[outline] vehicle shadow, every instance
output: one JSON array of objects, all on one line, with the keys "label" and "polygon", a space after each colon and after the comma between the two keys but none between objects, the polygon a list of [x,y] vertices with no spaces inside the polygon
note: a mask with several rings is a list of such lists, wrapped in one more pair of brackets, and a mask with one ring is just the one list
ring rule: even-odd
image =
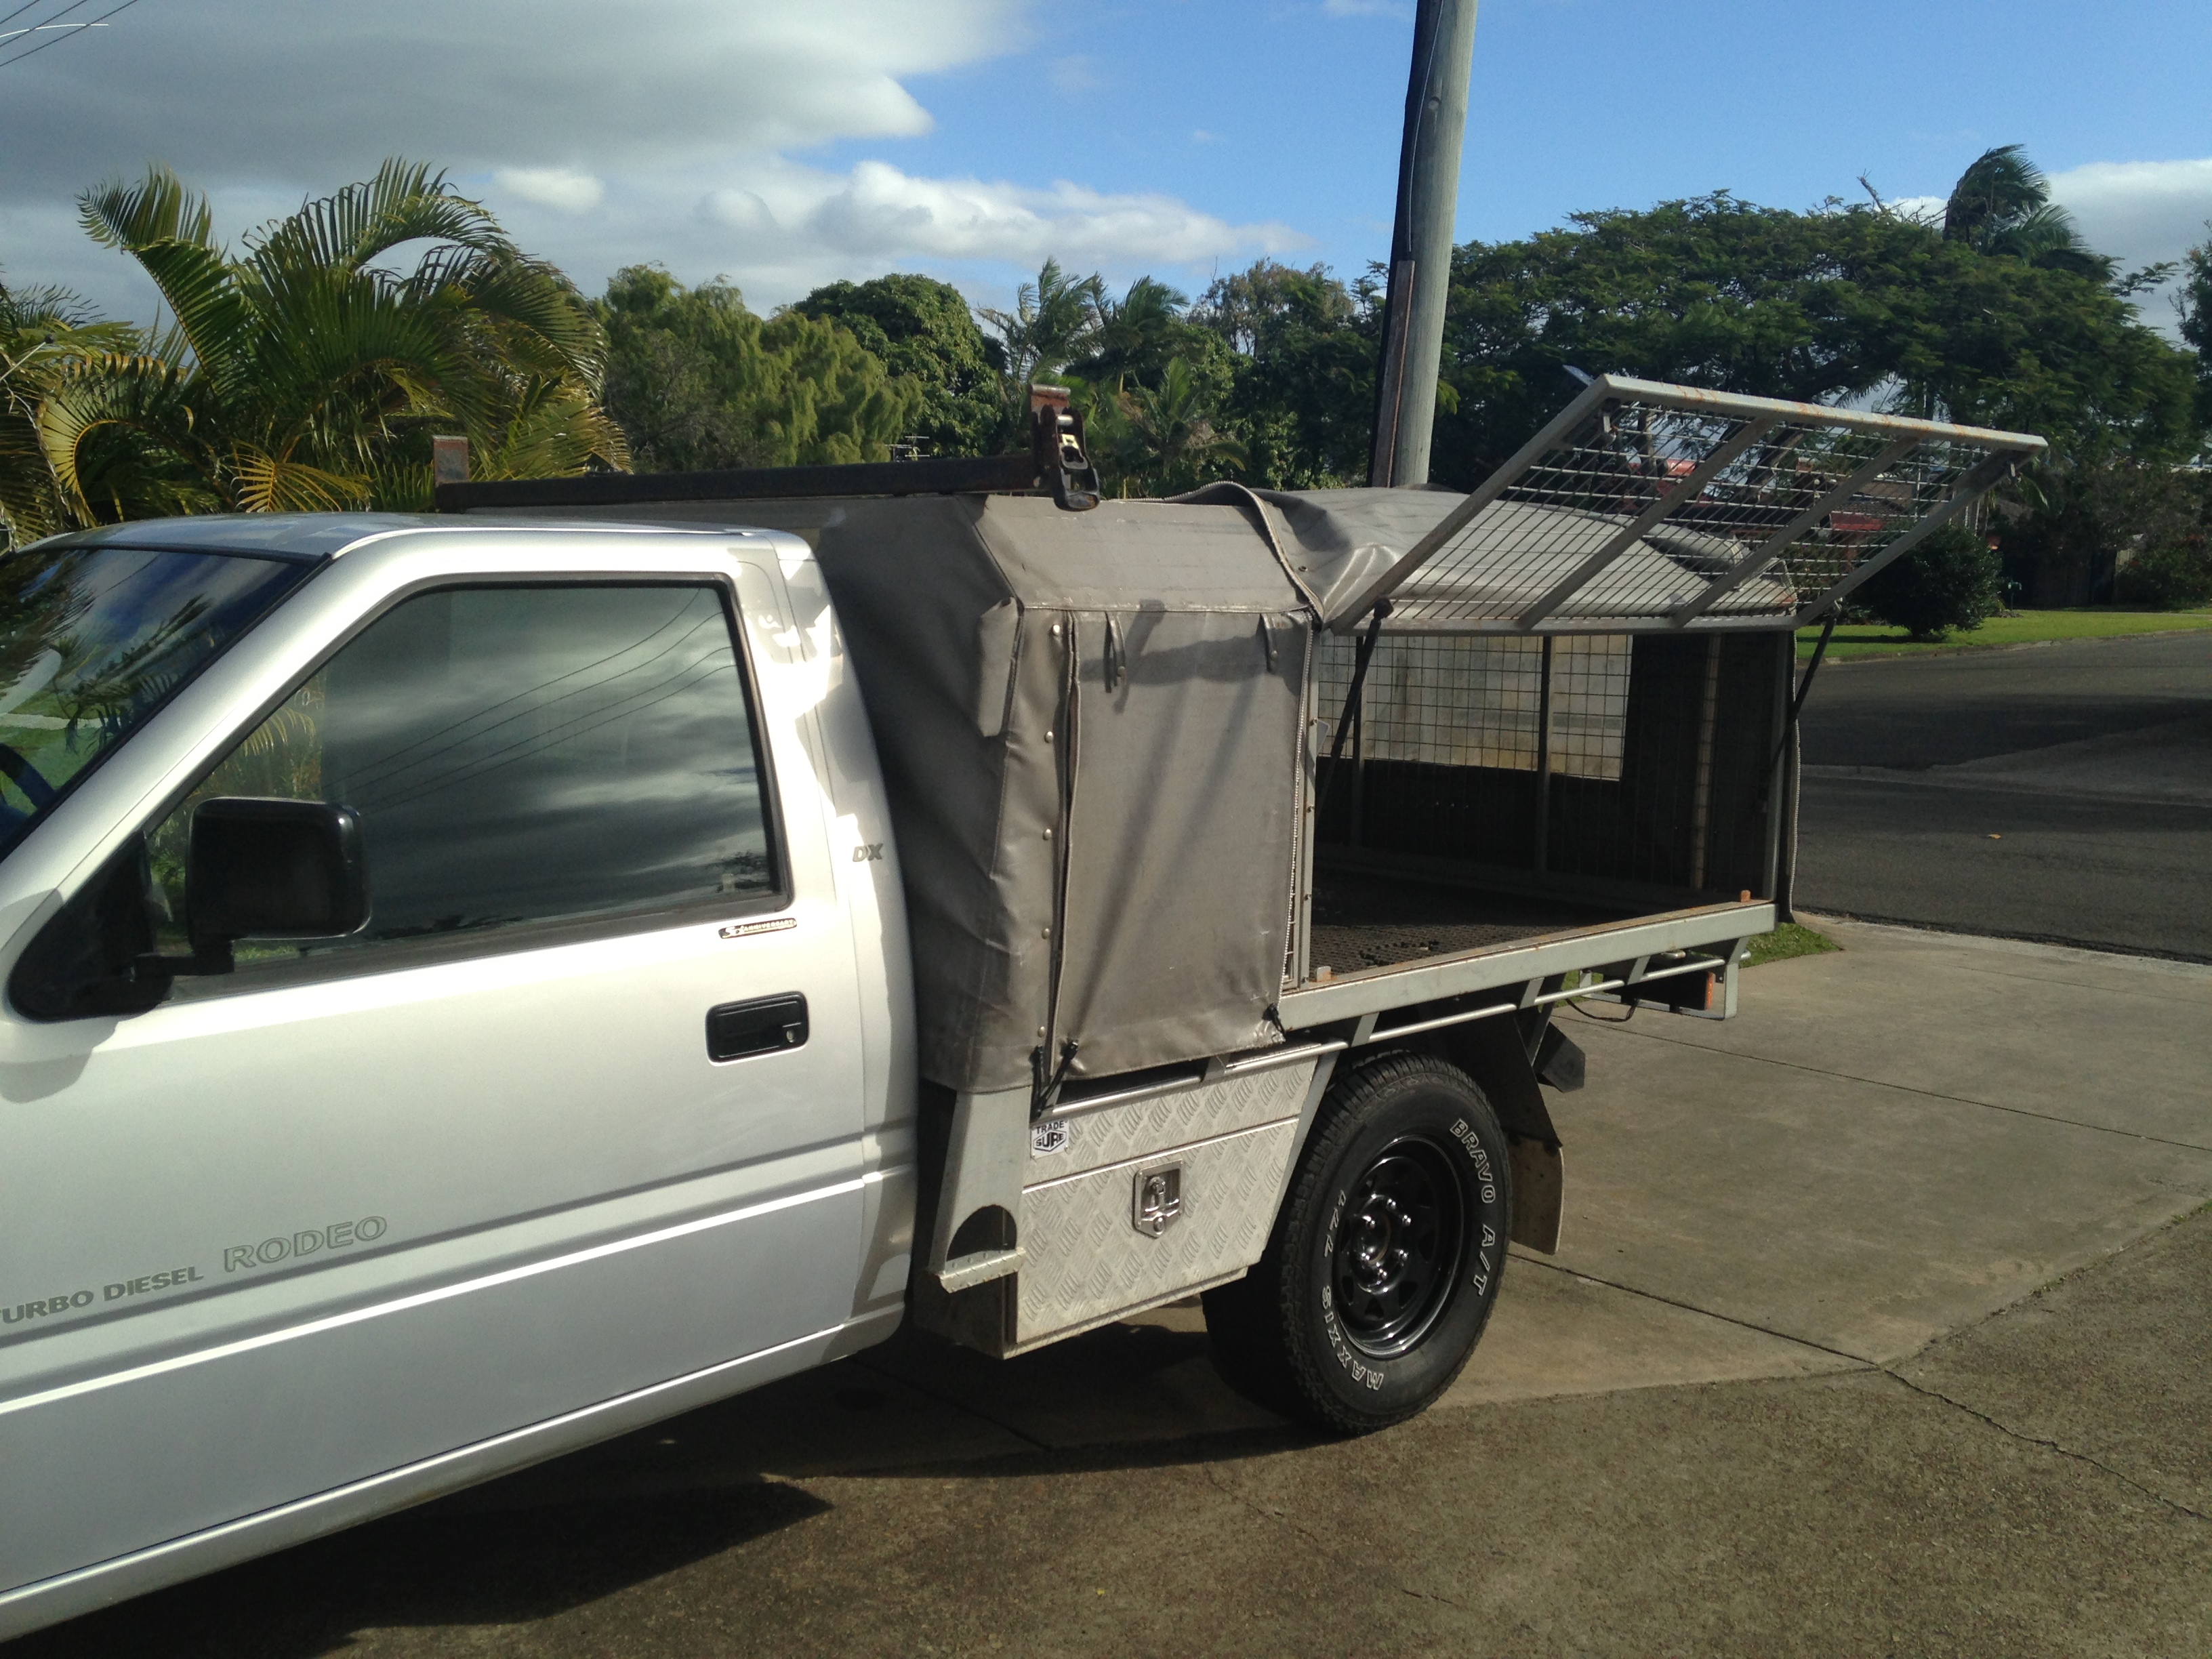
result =
[{"label": "vehicle shadow", "polygon": [[345,1650],[358,1631],[398,1626],[462,1626],[525,1623],[552,1615],[731,1549],[829,1510],[830,1505],[789,1484],[761,1482],[656,1498],[583,1501],[506,1513],[493,1525],[483,1516],[447,1503],[433,1504],[40,1632],[5,1648],[9,1659],[110,1659],[124,1654],[165,1659],[301,1659]]},{"label": "vehicle shadow", "polygon": [[364,1630],[529,1623],[745,1546],[832,1510],[837,1478],[990,1479],[1065,1470],[1151,1467],[1262,1455],[1313,1443],[1313,1437],[1234,1395],[1212,1371],[1197,1309],[1168,1308],[1007,1362],[994,1361],[914,1332],[857,1357],[689,1413],[418,1508],[32,1635],[6,1648],[7,1659],[104,1659],[123,1652],[153,1659],[301,1659],[342,1651]]}]

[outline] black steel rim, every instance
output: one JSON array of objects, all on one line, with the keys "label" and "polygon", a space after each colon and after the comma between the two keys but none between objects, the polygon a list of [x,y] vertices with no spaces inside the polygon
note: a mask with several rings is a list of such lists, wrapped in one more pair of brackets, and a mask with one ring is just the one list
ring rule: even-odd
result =
[{"label": "black steel rim", "polygon": [[1422,1137],[1407,1136],[1386,1146],[1352,1182],[1339,1226],[1330,1267],[1334,1301],[1346,1338],[1358,1352],[1373,1358],[1393,1358],[1412,1350],[1431,1331],[1452,1300],[1459,1276],[1468,1197],[1462,1168],[1465,1154]]}]

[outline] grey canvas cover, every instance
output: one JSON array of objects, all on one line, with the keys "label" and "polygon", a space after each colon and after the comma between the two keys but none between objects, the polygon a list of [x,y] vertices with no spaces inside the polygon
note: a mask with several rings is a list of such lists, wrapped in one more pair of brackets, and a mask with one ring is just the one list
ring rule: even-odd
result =
[{"label": "grey canvas cover", "polygon": [[[1287,951],[1301,781],[1301,714],[1312,618],[1266,537],[1236,507],[1113,501],[1073,514],[1036,496],[942,496],[723,502],[713,517],[800,532],[814,547],[840,615],[889,788],[912,927],[922,1075],[956,1090],[1031,1087],[1042,1075],[1101,1076],[1261,1045],[1279,1037],[1272,1020]],[[699,503],[679,514],[629,506],[626,518],[703,518]]]}]

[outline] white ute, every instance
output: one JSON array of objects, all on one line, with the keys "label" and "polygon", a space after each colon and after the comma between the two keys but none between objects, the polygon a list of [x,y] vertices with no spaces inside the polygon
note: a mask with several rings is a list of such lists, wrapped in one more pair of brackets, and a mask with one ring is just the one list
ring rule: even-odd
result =
[{"label": "white ute", "polygon": [[1791,801],[1794,630],[1967,501],[2036,440],[1602,380],[1478,493],[1212,491],[1177,504],[971,490],[908,495],[655,481],[483,487],[482,507],[558,517],[220,517],[126,525],[55,538],[0,557],[0,1632],[4,1638],[539,1461],[881,1342],[903,1322],[1004,1356],[1200,1291],[1223,1373],[1255,1399],[1330,1431],[1360,1432],[1418,1413],[1466,1363],[1495,1301],[1507,1243],[1555,1247],[1563,1164],[1537,1080],[1574,1087],[1580,1059],[1547,1017],[1577,995],[1717,1018],[1732,1007],[1740,943],[1774,926]]}]

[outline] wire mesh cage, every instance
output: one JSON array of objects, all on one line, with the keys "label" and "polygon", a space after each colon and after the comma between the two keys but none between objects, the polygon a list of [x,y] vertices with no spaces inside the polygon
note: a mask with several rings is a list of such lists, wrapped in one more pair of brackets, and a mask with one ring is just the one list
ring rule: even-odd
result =
[{"label": "wire mesh cage", "polygon": [[[1632,652],[1628,635],[1579,635],[1558,641],[1550,661],[1551,696],[1545,696],[1546,646],[1540,639],[1384,636],[1376,644],[1363,687],[1359,732],[1360,753],[1368,759],[1534,771],[1542,760],[1553,774],[1618,781],[1621,769]],[[1320,708],[1341,711],[1356,668],[1357,644],[1346,636],[1324,635],[1315,667]]]},{"label": "wire mesh cage", "polygon": [[1352,725],[1336,761],[1322,760],[1318,842],[1326,848],[1696,892],[1767,891],[1772,881],[1774,788],[1791,650],[1786,631],[1739,635],[1587,635],[1545,640],[1382,636],[1355,706],[1347,705],[1354,649],[1349,641],[1325,643],[1316,664],[1315,708]]},{"label": "wire mesh cage", "polygon": [[1815,618],[1867,578],[1965,508],[2012,465],[2042,451],[2043,440],[2022,434],[1602,377],[1335,617],[1348,630],[1388,597],[1389,633],[1638,632],[1735,626],[1784,627]]}]

